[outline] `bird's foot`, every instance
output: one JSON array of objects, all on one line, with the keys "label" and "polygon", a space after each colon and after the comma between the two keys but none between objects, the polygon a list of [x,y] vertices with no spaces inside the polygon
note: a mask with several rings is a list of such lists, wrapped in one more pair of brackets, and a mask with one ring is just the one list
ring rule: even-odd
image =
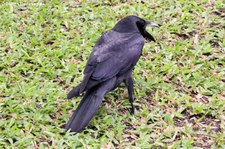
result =
[{"label": "bird's foot", "polygon": [[134,115],[134,107],[133,107],[129,109],[129,111],[130,115]]}]

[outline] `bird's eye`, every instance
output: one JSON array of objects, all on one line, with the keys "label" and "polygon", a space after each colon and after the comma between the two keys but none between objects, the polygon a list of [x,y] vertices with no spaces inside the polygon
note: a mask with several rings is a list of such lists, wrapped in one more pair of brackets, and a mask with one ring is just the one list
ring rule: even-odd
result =
[{"label": "bird's eye", "polygon": [[145,24],[145,22],[143,21],[137,21],[136,24],[139,29],[139,30],[143,28],[144,28]]}]

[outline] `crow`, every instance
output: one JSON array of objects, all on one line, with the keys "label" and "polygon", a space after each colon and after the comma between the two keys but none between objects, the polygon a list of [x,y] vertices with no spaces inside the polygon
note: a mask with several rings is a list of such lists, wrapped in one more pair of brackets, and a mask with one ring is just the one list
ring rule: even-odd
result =
[{"label": "crow", "polygon": [[149,34],[146,30],[146,26],[154,26],[158,27],[159,25],[155,23],[150,21],[146,21],[139,17],[132,15],[124,18],[119,21],[112,29],[105,32],[98,40],[93,48],[92,52],[89,57],[85,68],[83,73],[84,73],[83,81],[69,92],[67,96],[68,99],[79,96],[81,93],[85,92],[83,97],[77,108],[68,122],[64,128],[77,133],[84,129],[95,114],[101,103],[106,93],[117,88],[123,81],[127,89],[128,89],[129,101],[131,105],[130,114],[133,115],[134,113],[134,108],[133,104],[134,100],[134,84],[132,75],[132,71],[134,67],[139,59],[141,55],[145,40],[145,38],[152,41],[156,41],[155,40],[152,35]]}]

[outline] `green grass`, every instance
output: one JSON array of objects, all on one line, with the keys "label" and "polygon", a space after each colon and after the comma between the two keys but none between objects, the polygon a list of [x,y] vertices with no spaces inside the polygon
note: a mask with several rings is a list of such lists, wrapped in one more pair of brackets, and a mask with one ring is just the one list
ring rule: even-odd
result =
[{"label": "green grass", "polygon": [[[209,2],[207,0],[187,1],[180,0],[176,1],[152,1],[134,2],[106,1],[102,2],[94,1],[89,2],[83,1],[77,2],[64,0],[63,4],[59,1],[45,2],[36,2],[22,1],[11,2],[1,1],[0,6],[0,143],[0,148],[86,148],[201,148],[225,148],[225,39],[225,5],[223,0],[213,0]],[[152,20],[162,25],[160,28],[148,28],[149,32],[156,38],[157,42],[146,42],[142,56],[134,70],[135,86],[135,99],[136,113],[132,117],[127,110],[130,106],[127,97],[127,92],[124,86],[107,94],[101,107],[87,128],[77,135],[65,131],[63,127],[80,101],[81,96],[71,101],[65,100],[66,95],[70,89],[82,80],[82,73],[89,55],[95,42],[103,32],[112,28],[119,19],[131,14],[135,14],[147,20]]]}]

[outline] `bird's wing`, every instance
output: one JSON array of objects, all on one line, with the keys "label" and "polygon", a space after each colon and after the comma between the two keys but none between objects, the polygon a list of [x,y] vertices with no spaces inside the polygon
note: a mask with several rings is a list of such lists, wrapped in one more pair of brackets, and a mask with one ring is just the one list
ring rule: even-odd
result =
[{"label": "bird's wing", "polygon": [[117,32],[111,31],[109,31],[109,32],[105,34],[99,39],[90,56],[87,63],[84,73],[85,76],[90,76],[86,79],[92,78],[90,79],[101,81],[107,80],[107,79],[111,78],[119,73],[126,72],[126,71],[134,66],[138,60],[141,54],[142,49],[144,45],[144,39],[141,35],[137,34],[122,34]]}]

